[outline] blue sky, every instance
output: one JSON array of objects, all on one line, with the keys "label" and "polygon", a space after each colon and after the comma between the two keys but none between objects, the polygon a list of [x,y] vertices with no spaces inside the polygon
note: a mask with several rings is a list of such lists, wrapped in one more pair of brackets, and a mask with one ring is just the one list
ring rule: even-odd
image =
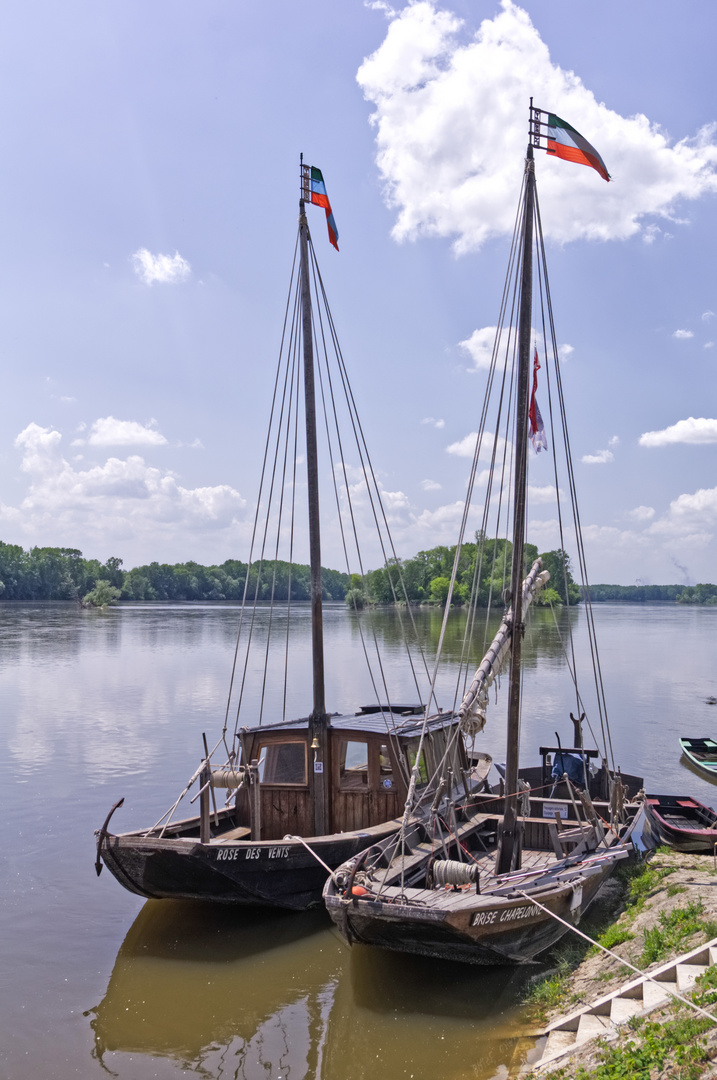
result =
[{"label": "blue sky", "polygon": [[[454,541],[469,459],[457,452],[477,424],[485,377],[479,344],[495,323],[522,167],[528,96],[565,117],[597,145],[615,180],[608,186],[593,171],[537,156],[537,166],[557,328],[567,400],[590,576],[596,582],[715,581],[717,513],[715,366],[717,359],[717,140],[713,49],[717,18],[709,0],[582,4],[572,2],[367,4],[354,2],[236,4],[235,0],[70,1],[62,5],[32,1],[6,5],[0,18],[2,169],[0,268],[0,540],[79,547],[89,557],[121,556],[128,567],[143,562],[245,558],[296,227],[298,154],[322,168],[339,228],[341,254],[329,247],[320,210],[312,212],[312,233],[372,452],[389,499],[399,554]],[[542,548],[555,546],[554,512],[535,504],[528,536]],[[329,539],[324,563],[342,566]],[[533,483],[543,485],[537,458],[531,465]]]}]

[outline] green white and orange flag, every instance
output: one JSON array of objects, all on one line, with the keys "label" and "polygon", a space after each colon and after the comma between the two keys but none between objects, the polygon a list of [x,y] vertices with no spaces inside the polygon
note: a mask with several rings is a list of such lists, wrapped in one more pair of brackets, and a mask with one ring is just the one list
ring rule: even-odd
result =
[{"label": "green white and orange flag", "polygon": [[547,152],[565,160],[586,165],[595,169],[605,181],[610,181],[610,176],[602,158],[595,148],[575,129],[564,120],[551,112],[548,116]]}]

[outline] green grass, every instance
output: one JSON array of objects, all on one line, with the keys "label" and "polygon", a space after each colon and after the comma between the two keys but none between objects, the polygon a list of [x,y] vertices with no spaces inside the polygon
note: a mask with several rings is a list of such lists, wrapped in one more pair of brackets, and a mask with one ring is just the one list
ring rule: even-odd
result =
[{"label": "green grass", "polygon": [[632,914],[636,914],[643,910],[649,897],[658,891],[663,880],[675,872],[677,868],[673,866],[653,865],[650,861],[634,866],[629,866],[618,871],[618,876],[624,883],[626,890],[626,903],[628,907],[633,909]]},{"label": "green grass", "polygon": [[667,886],[666,892],[668,897],[672,897],[681,893],[685,893],[687,890],[685,886],[676,884],[671,884]]},{"label": "green grass", "polygon": [[[674,1019],[665,1022],[636,1020],[628,1026],[636,1038],[625,1037],[616,1043],[603,1046],[598,1064],[590,1070],[580,1066],[573,1070],[561,1069],[547,1074],[543,1080],[597,1080],[651,1080],[655,1077],[668,1075],[676,1080],[699,1080],[709,1062],[705,1040],[701,1036],[713,1026],[708,1020],[699,1017],[679,1015]],[[668,1063],[668,1071],[663,1071]]]},{"label": "green grass", "polygon": [[[644,862],[619,869],[615,876],[622,886],[622,899],[626,909],[619,924],[615,919],[615,908],[603,905],[592,909],[580,927],[606,949],[612,949],[636,937],[629,924],[647,905],[650,898],[663,888],[671,898],[684,891],[684,886],[662,884],[678,868],[662,863]],[[532,981],[522,1001],[534,1011],[536,1020],[541,1020],[550,1010],[571,1004],[573,999],[568,997],[569,977],[586,956],[598,952],[594,947],[568,933],[549,955],[550,970],[542,977]],[[696,933],[704,934],[704,940],[717,936],[717,921],[705,921],[702,901],[692,901],[686,905],[661,913],[657,925],[651,930],[645,930],[643,951],[639,959],[629,958],[632,962],[643,968],[664,959],[680,949],[681,945]],[[623,965],[620,969],[597,975],[596,981],[607,981],[619,974],[629,979],[635,972]]]},{"label": "green grass", "polygon": [[565,958],[561,958],[558,965],[558,970],[535,981],[530,985],[524,997],[524,1003],[535,1010],[539,1016],[561,1004],[564,997],[568,979],[572,971],[572,967]]},{"label": "green grass", "polygon": [[[610,926],[601,934],[595,940],[606,949],[613,949],[618,945],[634,938],[635,934],[626,927],[615,923]],[[595,953],[599,950],[591,949],[591,953]]]},{"label": "green grass", "polygon": [[668,954],[675,952],[694,934],[708,932],[711,924],[703,919],[704,909],[701,899],[660,914],[657,925],[651,929],[645,929],[643,951],[639,961],[643,967],[667,958]]}]

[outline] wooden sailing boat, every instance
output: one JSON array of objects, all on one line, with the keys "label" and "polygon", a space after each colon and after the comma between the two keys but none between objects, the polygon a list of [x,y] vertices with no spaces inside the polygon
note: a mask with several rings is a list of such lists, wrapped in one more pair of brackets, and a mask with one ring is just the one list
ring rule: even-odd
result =
[{"label": "wooden sailing boat", "polygon": [[[510,607],[462,699],[459,715],[463,724],[483,728],[490,685],[499,678],[503,660],[510,660],[507,714],[507,752],[503,799],[480,795],[465,800],[448,815],[437,794],[428,821],[413,817],[410,791],[401,831],[349,861],[327,880],[323,896],[330,915],[348,943],[360,942],[398,951],[484,964],[528,961],[558,940],[581,916],[608,875],[632,852],[624,787],[616,767],[608,768],[610,745],[607,739],[603,767],[609,782],[609,801],[593,803],[587,757],[579,741],[569,756],[558,748],[561,802],[553,801],[546,777],[533,788],[519,777],[519,737],[521,714],[521,650],[527,608],[548,580],[539,558],[526,573],[524,566],[529,425],[536,435],[535,383],[530,397],[533,309],[533,268],[535,256],[540,277],[540,294],[549,308],[534,325],[550,326],[554,360],[557,356],[537,201],[533,146],[542,146],[544,115],[530,103],[530,135],[521,200],[488,386],[497,381],[501,400],[516,386],[511,421],[506,422],[504,446],[514,445]],[[508,297],[517,309],[517,348],[511,342],[513,313],[509,314],[503,380],[495,373]],[[483,433],[478,438],[464,515],[467,519]],[[505,499],[505,470],[502,477],[491,475],[487,483]],[[584,563],[577,514],[575,525],[584,580]],[[572,504],[576,508],[571,469],[567,464]],[[548,149],[555,119],[549,115]],[[517,373],[510,374],[512,359],[517,353]],[[498,428],[496,424],[492,455],[495,462]],[[589,628],[592,624],[588,594],[586,608]],[[561,424],[568,454],[567,427]],[[576,770],[570,780],[568,759]],[[487,396],[481,422],[489,410]],[[556,463],[555,490],[560,490]],[[599,695],[603,680],[595,678]]]},{"label": "wooden sailing boat", "polygon": [[[121,884],[131,891],[150,898],[183,898],[300,909],[320,902],[326,874],[373,842],[379,842],[397,831],[420,738],[432,761],[449,760],[459,792],[464,794],[483,783],[491,762],[487,754],[469,765],[463,743],[449,737],[459,718],[427,706],[416,678],[417,705],[399,703],[393,698],[378,657],[379,674],[372,673],[378,701],[350,715],[329,714],[325,703],[321,557],[315,368],[322,380],[320,399],[334,401],[343,385],[366,484],[373,498],[385,551],[394,555],[378,484],[372,471],[314,253],[305,211],[307,201],[326,208],[330,239],[336,247],[337,231],[320,171],[302,165],[298,239],[299,271],[292,279],[277,376],[252,548],[260,542],[261,558],[247,572],[234,667],[222,734],[211,752],[205,737],[202,761],[169,811],[151,828],[118,834],[109,831],[110,819],[123,800],[114,806],[97,835],[97,874],[105,864]],[[313,707],[307,718],[285,720],[288,691],[287,665],[283,670],[283,720],[264,724],[265,696],[275,685],[264,667],[258,721],[243,722],[249,650],[256,647],[258,605],[266,592],[270,627],[274,616],[275,576],[262,581],[270,519],[276,526],[275,561],[279,556],[286,489],[296,490],[299,400],[303,380],[310,562]],[[179,804],[193,787],[200,802],[198,816],[173,820]],[[319,326],[318,345],[324,342],[323,369],[315,361],[315,319]],[[333,340],[338,376],[331,376],[326,338]],[[262,491],[268,490],[264,526],[258,517]],[[230,704],[239,697],[233,732],[229,731]],[[329,472],[345,465],[341,432],[336,433],[342,458]],[[240,639],[246,642],[243,665],[237,662]],[[225,806],[217,807],[217,792],[226,794]],[[289,558],[293,561],[293,512]],[[286,466],[292,444],[293,472]],[[327,442],[330,421],[338,419],[326,414]],[[255,582],[253,598],[248,587],[253,574]]]}]

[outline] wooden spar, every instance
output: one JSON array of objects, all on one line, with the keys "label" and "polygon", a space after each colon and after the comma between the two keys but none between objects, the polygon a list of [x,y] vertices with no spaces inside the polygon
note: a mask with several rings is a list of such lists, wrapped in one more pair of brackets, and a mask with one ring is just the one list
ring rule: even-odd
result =
[{"label": "wooden spar", "polygon": [[[462,721],[471,716],[478,716],[484,723],[488,688],[499,674],[504,660],[510,649],[511,634],[513,622],[513,611],[512,606],[504,617],[492,642],[485,654],[463,699],[459,709],[459,716]],[[548,571],[542,571],[542,561],[539,557],[533,564],[522,585],[523,615],[539,590],[543,588],[550,576]]]},{"label": "wooden spar", "polygon": [[[305,201],[300,198],[299,210],[302,321],[307,467],[311,588],[313,686],[313,709],[310,717],[311,725],[312,743],[318,743],[314,758],[313,788],[314,792],[314,835],[323,835],[329,831],[327,807],[327,786],[328,774],[326,729],[328,721],[325,705],[323,641],[322,589],[318,473],[313,344],[308,249],[308,224],[305,212]],[[326,772],[322,771],[326,762]]]},{"label": "wooden spar", "polygon": [[511,659],[509,685],[504,817],[496,861],[496,874],[503,874],[520,867],[521,837],[518,816],[518,783],[522,637],[524,632],[522,588],[526,502],[528,413],[532,308],[532,260],[535,175],[532,146],[527,151],[524,211],[518,351],[519,359],[516,402],[513,543],[511,574],[511,596],[513,608],[513,624],[511,638]]}]

